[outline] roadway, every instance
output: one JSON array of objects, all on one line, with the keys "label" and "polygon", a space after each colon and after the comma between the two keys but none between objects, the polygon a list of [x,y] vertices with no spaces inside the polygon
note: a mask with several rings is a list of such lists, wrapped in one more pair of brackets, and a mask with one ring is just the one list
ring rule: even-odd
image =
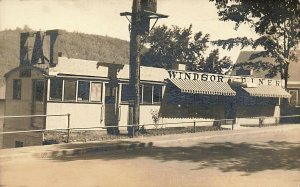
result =
[{"label": "roadway", "polygon": [[287,130],[270,131],[266,130],[253,132],[251,134],[243,133],[227,133],[223,136],[211,136],[207,138],[190,140],[184,139],[181,141],[161,143],[159,146],[142,150],[115,152],[77,156],[45,158],[28,157],[4,160],[0,161],[1,176],[0,181],[0,186],[19,187],[66,187],[70,186],[75,187],[185,187],[195,187],[228,186],[232,187],[241,186],[245,187],[249,186],[276,187],[300,187],[300,126],[296,126]]}]

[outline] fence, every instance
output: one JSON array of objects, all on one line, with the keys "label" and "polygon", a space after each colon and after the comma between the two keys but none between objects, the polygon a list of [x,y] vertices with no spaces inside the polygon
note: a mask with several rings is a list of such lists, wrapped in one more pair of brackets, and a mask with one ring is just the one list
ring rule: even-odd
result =
[{"label": "fence", "polygon": [[[211,121],[205,120],[198,120],[185,122],[175,123],[162,123],[144,124],[132,125],[108,126],[81,128],[72,128],[70,121],[71,114],[61,114],[59,115],[34,115],[12,116],[0,116],[0,119],[19,118],[24,118],[47,117],[67,117],[67,128],[51,129],[42,129],[24,130],[20,130],[4,132],[0,132],[0,135],[13,134],[29,133],[40,132],[42,133],[47,132],[54,132],[65,131],[67,132],[66,139],[66,143],[69,143],[70,141],[71,132],[81,131],[104,130],[111,128],[126,127],[128,130],[128,135],[132,135],[129,137],[132,137],[136,134],[134,133],[137,129],[138,134],[144,129],[150,127],[155,130],[166,129],[170,126],[183,127],[188,127],[192,128],[193,133],[197,132],[197,127],[201,127],[201,124],[209,122],[213,124],[212,126],[219,128],[229,126],[232,131],[235,127],[236,123],[236,119],[229,119],[209,120]],[[300,115],[289,115],[291,116],[268,117],[254,117],[250,119],[257,119],[258,123],[253,126],[261,127],[265,125],[264,122],[269,118],[275,119],[274,125],[279,125],[280,119],[287,118],[299,118],[300,120]]]}]

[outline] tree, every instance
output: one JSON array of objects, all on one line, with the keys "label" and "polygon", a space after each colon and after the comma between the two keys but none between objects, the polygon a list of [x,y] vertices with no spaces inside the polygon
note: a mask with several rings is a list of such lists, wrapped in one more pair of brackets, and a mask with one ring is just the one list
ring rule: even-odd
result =
[{"label": "tree", "polygon": [[193,35],[192,30],[192,24],[187,28],[180,28],[177,26],[173,26],[169,29],[166,25],[156,27],[152,30],[148,36],[144,36],[143,40],[145,44],[149,44],[150,48],[143,52],[142,57],[142,64],[149,66],[160,67],[170,69],[174,63],[181,63],[186,64],[189,70],[210,72],[211,73],[226,73],[231,68],[232,62],[229,57],[225,57],[220,59],[218,50],[212,50],[209,55],[205,58],[205,54],[209,47],[210,43],[209,38],[209,34],[203,34],[202,32],[198,32]]},{"label": "tree", "polygon": [[231,21],[235,22],[235,29],[237,30],[241,24],[248,24],[260,36],[256,39],[253,39],[245,37],[232,38],[225,40],[220,40],[213,42],[216,44],[223,47],[223,49],[231,49],[235,46],[240,46],[242,48],[249,45],[256,49],[260,46],[264,48],[264,51],[255,54],[255,55],[249,58],[253,59],[259,57],[271,57],[275,59],[276,64],[268,64],[265,62],[246,62],[246,65],[254,67],[258,69],[263,68],[268,69],[270,74],[275,74],[279,72],[281,76],[281,78],[285,80],[285,87],[287,87],[289,66],[290,63],[297,61],[295,53],[299,45],[300,31],[300,4],[299,0],[220,0],[209,0],[215,3],[215,5],[218,10],[219,20],[224,21]]}]

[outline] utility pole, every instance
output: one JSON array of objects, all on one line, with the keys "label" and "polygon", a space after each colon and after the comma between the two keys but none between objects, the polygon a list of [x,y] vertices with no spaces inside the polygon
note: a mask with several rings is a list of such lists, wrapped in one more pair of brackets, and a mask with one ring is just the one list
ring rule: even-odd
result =
[{"label": "utility pole", "polygon": [[[140,53],[139,55],[140,51],[139,49],[141,44],[140,42],[140,38],[141,36],[139,30],[140,30],[141,22],[141,0],[133,0],[132,11],[131,23],[130,42],[130,68],[129,66],[130,72],[130,81],[129,79],[130,90],[132,91],[132,95],[133,103],[130,103],[132,108],[132,125],[136,125],[140,123]],[[133,127],[132,126],[133,130],[129,132],[133,132],[132,136],[135,136],[138,131],[138,127]]]},{"label": "utility pole", "polygon": [[[124,16],[131,22],[130,29],[130,56],[129,85],[131,92],[131,101],[129,106],[132,110],[132,116],[130,116],[132,120],[131,125],[139,125],[140,123],[140,90],[140,58],[141,40],[141,36],[149,33],[150,23],[150,19],[156,19],[156,23],[159,18],[167,18],[168,16],[161,14],[156,13],[157,5],[157,0],[133,0],[132,8],[132,12],[124,12],[119,15]],[[131,136],[136,136],[138,131],[138,127],[134,126],[131,130],[129,127],[129,134],[132,133]],[[131,15],[131,21],[126,17]],[[153,28],[155,24],[151,27]]]}]

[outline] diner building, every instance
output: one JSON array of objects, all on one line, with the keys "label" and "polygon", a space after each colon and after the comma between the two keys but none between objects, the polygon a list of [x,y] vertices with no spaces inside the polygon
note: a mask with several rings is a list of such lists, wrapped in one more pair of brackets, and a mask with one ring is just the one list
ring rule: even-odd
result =
[{"label": "diner building", "polygon": [[[57,55],[48,63],[20,63],[20,66],[5,74],[6,84],[5,116],[39,115],[53,115],[70,114],[69,128],[97,128],[109,126],[114,126],[121,131],[127,131],[127,125],[132,124],[131,119],[132,112],[129,82],[129,65],[110,64],[93,61],[63,57]],[[214,120],[223,119],[232,119],[236,126],[244,124],[259,124],[259,117],[265,117],[264,123],[271,124],[277,124],[280,113],[280,98],[287,98],[291,95],[283,89],[281,80],[240,76],[235,76],[186,71],[182,64],[179,69],[167,69],[141,66],[140,71],[140,91],[141,95],[140,116],[140,125],[153,124],[144,128],[154,128],[158,123],[163,127],[175,127],[182,126],[182,122],[192,122],[197,121],[197,126],[223,125]],[[8,132],[13,131],[36,130],[43,129],[47,130],[68,128],[68,120],[66,116],[50,116],[48,117],[16,118],[9,118],[4,121],[4,131]],[[42,145],[44,138],[43,133],[18,133],[5,135],[3,143],[4,147],[18,147],[32,145]]]}]

